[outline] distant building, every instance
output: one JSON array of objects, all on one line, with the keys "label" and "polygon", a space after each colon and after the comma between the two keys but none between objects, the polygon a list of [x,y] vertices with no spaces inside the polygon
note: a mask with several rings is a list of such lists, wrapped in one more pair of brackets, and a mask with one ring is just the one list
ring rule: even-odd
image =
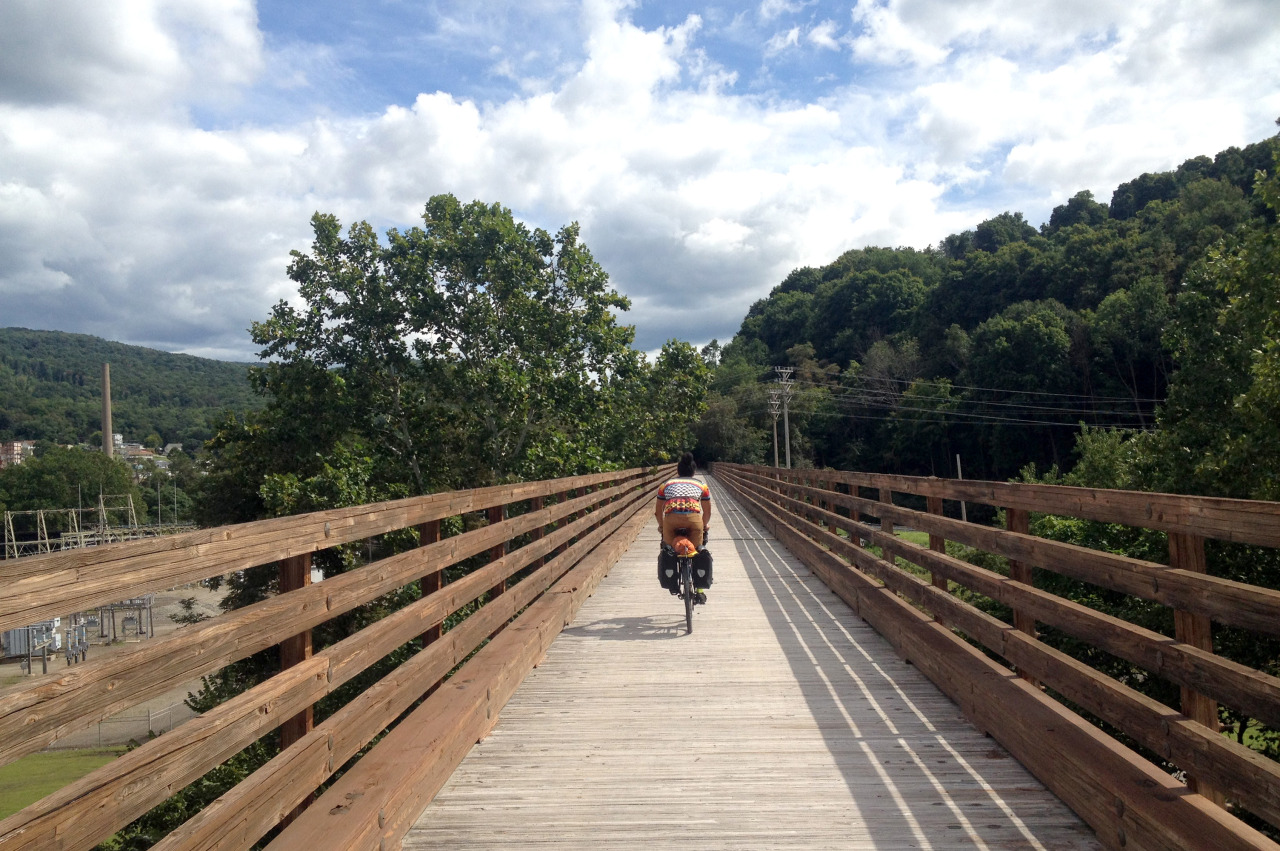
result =
[{"label": "distant building", "polygon": [[164,446],[162,453],[163,455],[168,456],[173,452],[183,452],[183,443],[169,443]]},{"label": "distant building", "polygon": [[34,456],[35,446],[35,441],[6,441],[0,443],[0,469],[20,464],[23,460]]},{"label": "distant building", "polygon": [[132,443],[126,443],[119,446],[116,454],[133,468],[135,472],[135,479],[139,479],[146,471],[148,461],[157,469],[167,471],[169,464],[168,460],[140,444]]}]

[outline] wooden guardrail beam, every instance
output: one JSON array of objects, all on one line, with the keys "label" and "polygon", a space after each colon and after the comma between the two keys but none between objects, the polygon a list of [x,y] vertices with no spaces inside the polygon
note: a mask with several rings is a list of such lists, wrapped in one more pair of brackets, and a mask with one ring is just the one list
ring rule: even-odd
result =
[{"label": "wooden guardrail beam", "polygon": [[[590,478],[597,483],[622,480],[622,484],[514,517],[475,532],[437,542],[374,563],[310,587],[303,587],[183,632],[184,644],[197,634],[222,650],[183,655],[171,644],[129,654],[120,668],[107,662],[74,670],[70,680],[7,691],[0,699],[10,712],[0,716],[0,725],[15,724],[16,741],[0,735],[0,745],[11,757],[84,717],[84,703],[97,702],[90,714],[172,678],[188,680],[215,656],[238,658],[295,634],[346,609],[439,570],[444,565],[484,551],[503,541],[580,514],[578,521],[560,525],[550,533],[377,622],[156,740],[152,741],[0,823],[0,848],[52,847],[87,848],[289,718],[305,712],[314,702],[399,646],[416,639],[492,586],[576,539],[578,543],[517,586],[522,590],[474,621],[496,628],[516,611],[507,607],[527,605],[554,577],[599,542],[620,510],[638,511],[652,499],[647,489],[661,473],[651,470],[638,476],[614,473]],[[428,670],[436,680],[471,651],[479,639]],[[286,751],[316,755],[313,733],[305,733]],[[313,790],[305,773],[292,784],[293,806]],[[424,682],[407,700],[415,700],[433,684]],[[445,657],[446,647],[425,658]],[[154,666],[138,666],[144,655]],[[113,687],[102,689],[104,674]]]},{"label": "wooden guardrail beam", "polygon": [[508,699],[608,570],[646,522],[652,496],[646,493],[631,516],[625,531],[614,535],[610,547],[577,567],[479,652],[464,672],[450,681],[450,688],[436,693],[379,743],[357,767],[347,773],[267,847],[269,851],[310,851],[323,845],[353,850],[395,847],[473,745],[489,733]]},{"label": "wooden guardrail beam", "polygon": [[[305,791],[316,787],[417,701],[417,696],[464,659],[473,648],[562,577],[571,566],[594,551],[648,504],[647,496],[627,501],[608,522],[587,534],[498,599],[485,606],[320,724],[308,737],[282,753],[155,846],[155,851],[192,851],[249,847],[281,820],[282,815],[300,802]],[[538,550],[545,553],[559,544],[554,532]],[[477,577],[471,585],[482,590],[493,573]],[[579,530],[567,527],[557,531],[565,539]],[[235,835],[235,843],[227,843],[226,836]],[[447,704],[447,697],[434,705]]]},{"label": "wooden guardrail beam", "polygon": [[[850,495],[832,494],[829,498],[832,503],[950,539],[998,555],[1202,616],[1223,624],[1280,636],[1280,591],[1023,534],[1014,533]],[[775,478],[751,469],[741,470],[740,477],[763,485],[773,481],[778,487],[792,488],[797,494],[806,490],[795,485],[778,485]]]},{"label": "wooden guardrail beam", "polygon": [[[1052,673],[1046,684],[1176,765],[1205,775],[1260,816],[1280,822],[1280,765],[1176,712],[1040,643],[1031,636],[978,610],[836,537],[825,535],[817,526],[798,519],[792,523],[831,552],[848,558],[853,565],[891,590],[934,614],[937,620],[962,631],[1033,678],[1045,670]],[[1277,716],[1277,679],[1190,647],[1172,643],[1165,637],[967,563],[902,541],[903,557],[1012,608],[1020,606],[1047,623],[1123,657],[1134,658],[1128,643],[1146,646],[1148,665],[1169,653],[1171,668],[1178,669],[1178,659],[1202,670],[1191,681],[1220,684],[1223,678],[1234,679],[1233,687],[1221,686],[1245,706],[1261,711],[1268,719]],[[740,480],[737,484],[756,497],[788,511],[798,510],[786,498]],[[868,529],[874,544],[882,541],[882,532]],[[1156,665],[1156,672],[1167,676],[1170,669]],[[1028,641],[1015,641],[1015,633]]]},{"label": "wooden guardrail beam", "polygon": [[[94,661],[65,671],[55,679],[30,687],[9,689],[0,695],[0,765],[45,747],[65,735],[132,706],[147,694],[178,686],[266,648],[460,560],[483,552],[499,541],[549,524],[593,505],[593,497],[584,497],[520,516],[464,536],[458,536],[374,562],[312,586],[292,591],[191,626],[166,638],[150,641],[128,654]],[[623,490],[635,485],[622,484],[616,487]]]},{"label": "wooden guardrail beam", "polygon": [[[1017,666],[1113,723],[1122,711],[1142,720],[1123,728],[1150,741],[1163,740],[1162,755],[1196,765],[1213,782],[1221,781],[1258,813],[1274,818],[1280,813],[1280,776],[1276,764],[1041,644],[1028,634],[969,607],[956,598],[802,518],[813,508],[760,483],[748,481],[745,470],[718,464],[716,477],[740,497],[742,504],[862,616],[1095,829],[1102,840],[1111,848],[1279,848],[1276,844],[1114,740],[964,642],[947,627],[961,629]],[[945,569],[946,555],[901,541],[899,555],[930,560],[930,567]],[[1019,589],[1031,599],[1040,591],[999,576],[1009,589]],[[945,626],[914,608],[908,599],[943,615]],[[873,543],[884,544],[886,535],[868,528]],[[837,551],[871,574],[866,575],[836,556]]]},{"label": "wooden guardrail beam", "polygon": [[558,493],[573,487],[641,477],[646,471],[634,470],[445,493],[191,532],[172,536],[0,561],[0,631],[154,591],[162,590],[448,517]]},{"label": "wooden guardrail beam", "polygon": [[[878,490],[886,488],[894,491],[1038,512],[1167,531],[1181,531],[1219,540],[1280,548],[1280,504],[1262,501],[1050,485],[947,479],[823,470],[821,474],[830,480]],[[785,479],[788,471],[774,471],[770,468],[753,468]]]}]

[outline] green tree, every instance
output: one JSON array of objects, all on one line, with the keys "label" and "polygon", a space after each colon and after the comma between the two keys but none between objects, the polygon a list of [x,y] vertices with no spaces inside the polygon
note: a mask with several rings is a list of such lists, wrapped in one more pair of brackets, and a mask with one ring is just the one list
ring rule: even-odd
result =
[{"label": "green tree", "polygon": [[1092,228],[1104,223],[1109,217],[1108,206],[1095,201],[1091,192],[1083,189],[1065,204],[1054,208],[1050,216],[1046,231],[1051,233],[1070,226],[1083,224]]},{"label": "green tree", "polygon": [[1007,211],[979,224],[975,229],[973,244],[976,249],[990,253],[994,253],[1002,247],[1017,242],[1025,242],[1036,235],[1036,229],[1026,222],[1022,213]]},{"label": "green tree", "polygon": [[1172,309],[1161,280],[1149,276],[1136,283],[1132,288],[1119,290],[1106,297],[1099,306],[1090,323],[1091,353],[1095,360],[1093,373],[1101,379],[1095,388],[1102,396],[1122,392],[1131,397],[1137,425],[1145,428],[1154,417],[1154,401],[1164,397],[1172,364],[1161,337],[1172,316]]},{"label": "green tree", "polygon": [[522,225],[501,205],[465,204],[446,194],[432,198],[424,210],[422,227],[389,232],[384,246],[366,222],[353,225],[345,238],[335,217],[314,216],[315,240],[310,254],[295,252],[290,271],[306,307],[278,304],[269,320],[253,325],[254,339],[274,362],[258,371],[261,387],[293,421],[294,408],[321,401],[320,425],[289,426],[278,419],[272,424],[299,430],[285,442],[313,451],[348,441],[355,452],[372,452],[383,466],[405,469],[412,492],[599,468],[602,420],[611,414],[600,399],[617,374],[634,372],[631,328],[617,325],[613,312],[627,309],[629,302],[608,287],[607,275],[580,242],[577,225],[564,226],[556,235]]},{"label": "green tree", "polygon": [[[1171,337],[1179,367],[1161,415],[1156,448],[1159,481],[1173,490],[1272,500],[1280,496],[1280,369],[1280,231],[1273,221],[1254,226],[1237,245],[1222,240],[1188,278],[1191,285],[1177,302],[1177,319]],[[1280,177],[1259,173],[1255,193],[1269,209],[1280,213]]]},{"label": "green tree", "polygon": [[[122,461],[101,453],[43,443],[36,457],[0,470],[0,510],[21,511],[41,509],[64,509],[96,506],[100,494],[110,496],[130,496],[140,521],[145,520],[148,503],[142,491],[134,481],[132,470]],[[49,534],[68,530],[64,518],[49,518]],[[122,517],[111,517],[113,523],[120,522]]]}]

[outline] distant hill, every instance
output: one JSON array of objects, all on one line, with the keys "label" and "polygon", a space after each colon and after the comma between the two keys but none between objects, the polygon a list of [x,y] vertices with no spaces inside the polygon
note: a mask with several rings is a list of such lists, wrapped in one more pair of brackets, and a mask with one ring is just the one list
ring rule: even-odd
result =
[{"label": "distant hill", "polygon": [[247,379],[249,364],[218,361],[122,344],[87,335],[13,328],[0,329],[0,440],[47,440],[63,443],[89,442],[100,438],[102,363],[109,363],[113,405],[113,431],[124,435],[127,442],[143,442],[154,433],[165,443],[182,443],[188,451],[211,437],[224,411],[244,411],[261,407],[262,401],[252,391]]}]

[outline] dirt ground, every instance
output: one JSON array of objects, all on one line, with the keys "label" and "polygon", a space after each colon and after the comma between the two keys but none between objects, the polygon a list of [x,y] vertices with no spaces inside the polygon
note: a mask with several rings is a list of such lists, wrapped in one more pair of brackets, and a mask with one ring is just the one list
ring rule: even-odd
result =
[{"label": "dirt ground", "polygon": [[[180,600],[194,597],[193,611],[213,617],[222,613],[219,605],[226,588],[215,592],[200,583],[154,593],[152,612],[154,635],[139,636],[133,633],[122,637],[119,630],[124,615],[117,613],[117,642],[101,638],[97,627],[89,627],[87,662],[74,663],[81,665],[134,652],[150,642],[166,638],[183,627],[171,618],[183,612]],[[149,723],[156,733],[170,728],[191,715],[183,703],[188,694],[200,686],[198,679],[169,690],[155,694],[111,720],[60,740],[55,747],[74,747],[118,744],[136,738],[140,730],[144,738]],[[43,674],[39,656],[34,660],[32,676],[23,674],[18,659],[0,661],[0,691],[30,686],[42,681],[55,679],[69,670],[64,653],[58,650],[49,656],[47,675]],[[69,613],[63,616],[61,630],[71,621]],[[96,609],[86,614],[97,615]]]}]

